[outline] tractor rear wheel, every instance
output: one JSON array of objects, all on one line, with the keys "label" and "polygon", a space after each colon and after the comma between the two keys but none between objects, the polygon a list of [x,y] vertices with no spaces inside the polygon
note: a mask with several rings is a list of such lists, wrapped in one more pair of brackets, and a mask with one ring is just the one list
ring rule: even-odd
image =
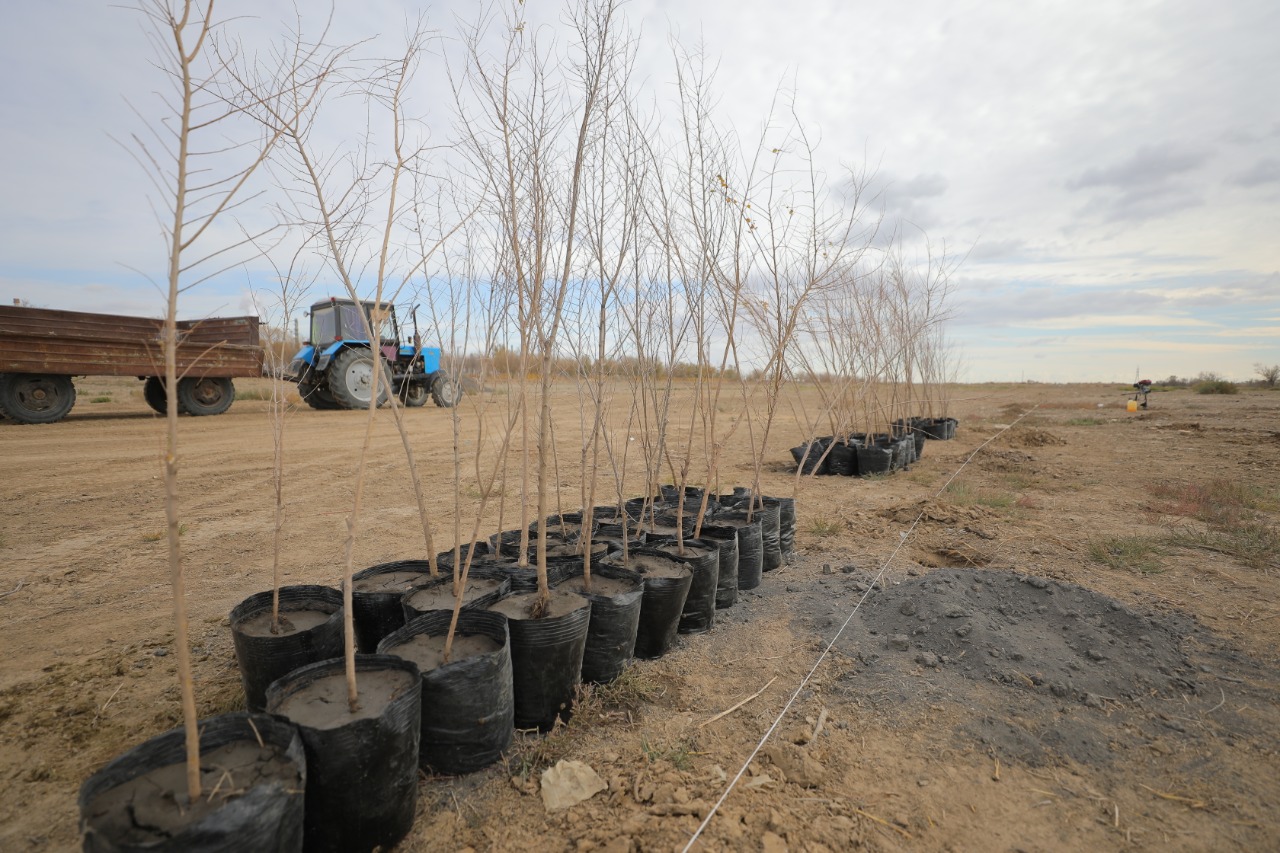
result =
[{"label": "tractor rear wheel", "polygon": [[297,387],[301,398],[312,408],[318,410],[335,410],[343,408],[333,397],[326,386],[303,382],[299,382]]},{"label": "tractor rear wheel", "polygon": [[456,406],[462,395],[461,384],[455,379],[442,372],[437,375],[432,387],[431,393],[433,400],[438,407],[449,408]]},{"label": "tractor rear wheel", "polygon": [[59,375],[13,374],[0,374],[0,411],[14,421],[25,424],[52,423],[62,419],[73,407],[76,396],[74,386],[69,376]]},{"label": "tractor rear wheel", "polygon": [[[375,354],[366,348],[349,347],[341,351],[334,359],[329,371],[329,389],[334,399],[344,408],[355,409],[368,407],[372,394],[373,372],[375,361]],[[378,406],[386,404],[390,383],[390,373],[378,358],[383,374],[378,383]]]},{"label": "tractor rear wheel", "polygon": [[179,381],[177,390],[180,410],[194,416],[209,416],[223,413],[231,406],[235,397],[234,385],[229,377],[205,377],[203,378],[187,378]]}]

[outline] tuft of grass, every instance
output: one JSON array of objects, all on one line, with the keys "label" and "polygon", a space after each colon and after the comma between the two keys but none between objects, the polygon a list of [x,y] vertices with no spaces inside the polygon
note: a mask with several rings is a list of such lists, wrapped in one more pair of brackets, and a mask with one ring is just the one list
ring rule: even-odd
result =
[{"label": "tuft of grass", "polygon": [[666,691],[649,673],[645,668],[633,665],[626,668],[618,678],[608,684],[593,686],[591,695],[599,704],[602,712],[619,711],[635,713],[641,710],[644,705],[656,702]]},{"label": "tuft of grass", "polygon": [[107,403],[112,402],[113,398],[109,395],[101,395],[93,397],[88,401],[91,403]]},{"label": "tuft of grass", "polygon": [[1079,426],[1095,426],[1105,424],[1102,419],[1091,417],[1080,417],[1068,419],[1065,423],[1068,425]]},{"label": "tuft of grass", "polygon": [[958,506],[983,506],[991,508],[1008,508],[1014,505],[1016,499],[1014,494],[973,487],[968,483],[954,482],[946,487],[945,492],[949,502]]},{"label": "tuft of grass", "polygon": [[1280,492],[1225,478],[1217,478],[1201,483],[1179,482],[1161,482],[1152,484],[1148,490],[1158,501],[1150,509],[1162,514],[1194,518],[1212,526],[1228,527],[1258,520],[1258,513],[1280,511]]},{"label": "tuft of grass", "polygon": [[235,397],[235,401],[270,401],[272,398],[272,392],[270,388],[244,388],[236,390]]},{"label": "tuft of grass", "polygon": [[[166,531],[162,531],[153,533],[145,534],[141,537],[144,542],[155,542],[163,540],[166,536]],[[183,535],[187,532],[188,528],[187,524],[180,524],[178,530],[179,536]]]},{"label": "tuft of grass", "polygon": [[1174,533],[1169,539],[1170,543],[1176,546],[1212,551],[1236,558],[1247,566],[1268,573],[1270,568],[1280,568],[1280,530],[1275,525],[1257,521],[1253,521],[1202,532],[1181,530]]},{"label": "tuft of grass", "polygon": [[642,735],[641,744],[641,749],[650,764],[663,759],[679,770],[684,771],[692,769],[692,757],[696,752],[696,746],[691,738],[681,738],[674,744],[664,747],[651,744],[646,737]]},{"label": "tuft of grass", "polygon": [[1224,379],[1212,379],[1198,382],[1191,387],[1198,394],[1217,394],[1230,395],[1239,394],[1239,387],[1234,383]]},{"label": "tuft of grass", "polygon": [[1280,511],[1280,491],[1224,478],[1218,478],[1202,483],[1154,483],[1149,490],[1157,501],[1148,508],[1157,513],[1194,519],[1203,523],[1207,530],[1177,530],[1168,537],[1171,545],[1212,551],[1234,557],[1249,567],[1266,572],[1277,563],[1277,556],[1280,552],[1280,529],[1266,514]]},{"label": "tuft of grass", "polygon": [[558,724],[548,733],[542,736],[535,732],[517,731],[511,750],[505,759],[509,775],[524,780],[553,765],[570,754],[575,745],[576,733],[571,733],[569,726]]},{"label": "tuft of grass", "polygon": [[1090,558],[1113,569],[1139,572],[1145,574],[1155,574],[1163,571],[1161,560],[1162,552],[1157,542],[1149,537],[1134,536],[1104,538],[1089,540],[1088,551]]},{"label": "tuft of grass", "polygon": [[844,526],[842,522],[819,518],[812,519],[807,528],[808,532],[817,537],[829,537],[837,534],[843,530]]},{"label": "tuft of grass", "polygon": [[1035,487],[1039,485],[1039,480],[1035,476],[1025,472],[1019,471],[1012,471],[1001,474],[1001,478],[1005,485],[1016,491],[1024,491]]}]

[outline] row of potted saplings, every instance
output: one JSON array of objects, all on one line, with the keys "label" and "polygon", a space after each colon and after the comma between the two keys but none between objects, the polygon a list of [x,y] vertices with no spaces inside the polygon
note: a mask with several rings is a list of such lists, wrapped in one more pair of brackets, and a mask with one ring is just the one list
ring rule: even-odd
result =
[{"label": "row of potted saplings", "polygon": [[[83,784],[79,803],[86,850],[158,849],[366,851],[395,844],[413,827],[419,770],[446,775],[468,774],[496,762],[510,748],[515,729],[547,731],[569,717],[578,682],[609,683],[635,658],[655,659],[670,650],[678,635],[708,632],[717,614],[790,557],[794,548],[794,500],[750,496],[745,489],[707,498],[707,512],[695,538],[693,521],[704,500],[700,490],[663,487],[661,495],[594,510],[589,531],[578,513],[546,519],[549,601],[539,602],[535,568],[516,564],[521,531],[508,531],[461,550],[463,565],[454,569],[454,551],[438,555],[436,577],[425,560],[406,560],[377,565],[355,574],[352,585],[356,683],[345,674],[342,594],[331,587],[304,585],[280,588],[278,617],[273,616],[273,591],[252,595],[231,612],[231,627],[249,711],[201,720],[201,771],[211,795],[193,804],[183,796],[183,731],[176,730],[148,741],[110,764]],[[533,522],[529,547],[536,547],[537,522]]]},{"label": "row of potted saplings", "polygon": [[868,476],[906,469],[921,457],[927,439],[948,440],[953,438],[958,421],[953,418],[912,418],[895,421],[890,433],[852,433],[841,436],[821,436],[789,449],[802,474],[857,476]]}]

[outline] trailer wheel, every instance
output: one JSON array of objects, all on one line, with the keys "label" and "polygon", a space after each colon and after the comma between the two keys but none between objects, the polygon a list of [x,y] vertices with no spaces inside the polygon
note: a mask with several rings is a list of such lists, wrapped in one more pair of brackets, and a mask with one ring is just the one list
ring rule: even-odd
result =
[{"label": "trailer wheel", "polygon": [[70,377],[61,375],[3,374],[0,378],[0,410],[11,419],[22,424],[52,423],[62,419],[74,405],[76,394]]},{"label": "trailer wheel", "polygon": [[456,406],[462,395],[461,384],[455,379],[442,372],[437,375],[432,385],[431,395],[436,405],[443,408],[450,408]]},{"label": "trailer wheel", "polygon": [[206,377],[198,379],[190,378],[180,380],[177,388],[180,410],[195,416],[205,416],[221,414],[230,407],[235,397],[234,387],[231,379],[224,377]]},{"label": "trailer wheel", "polygon": [[[368,349],[361,347],[348,347],[337,354],[329,368],[329,389],[334,399],[345,409],[358,409],[368,407],[372,394],[372,386],[375,355]],[[379,382],[378,406],[385,405],[390,384],[390,373],[383,364],[383,374]]]},{"label": "trailer wheel", "polygon": [[[163,380],[159,377],[148,377],[145,381],[143,389],[144,398],[148,405],[156,412],[163,415],[167,413],[167,398],[166,387]],[[179,413],[186,413],[186,409],[179,398]]]}]

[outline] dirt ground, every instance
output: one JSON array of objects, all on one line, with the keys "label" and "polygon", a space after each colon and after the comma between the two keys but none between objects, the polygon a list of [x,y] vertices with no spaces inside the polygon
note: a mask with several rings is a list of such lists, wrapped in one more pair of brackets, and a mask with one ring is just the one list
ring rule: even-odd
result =
[{"label": "dirt ground", "polygon": [[[1149,411],[1127,414],[1119,387],[1012,384],[959,387],[950,411],[961,422],[954,441],[929,443],[913,470],[882,479],[792,478],[785,448],[804,437],[789,412],[782,416],[765,469],[764,492],[797,498],[797,561],[769,574],[706,634],[686,637],[662,660],[635,663],[617,685],[588,692],[571,724],[546,737],[520,737],[507,763],[467,777],[423,779],[417,825],[401,850],[668,851],[681,849],[784,709],[788,711],[726,799],[695,849],[789,851],[1280,850],[1280,555],[1271,549],[1280,512],[1280,391],[1209,397],[1182,390],[1152,394]],[[0,626],[0,850],[68,850],[78,846],[76,798],[80,782],[114,755],[179,723],[160,474],[162,430],[133,380],[89,379],[77,383],[81,400],[65,422],[45,427],[0,422],[0,474],[6,506],[0,525]],[[198,699],[202,715],[236,709],[242,700],[226,615],[240,600],[271,585],[272,439],[264,401],[242,398],[225,416],[182,419],[181,492]],[[285,581],[337,584],[363,415],[302,410],[289,418]],[[400,440],[384,417],[376,431],[355,567],[422,555],[422,540]],[[406,413],[442,549],[452,543],[449,413],[431,406]],[[610,788],[571,809],[548,813],[537,793],[541,771],[562,758],[586,762]],[[746,449],[729,449],[722,486],[746,484],[752,463]],[[578,506],[576,464],[559,459],[565,510]],[[580,411],[574,389],[563,388],[557,408],[567,435]]]}]

